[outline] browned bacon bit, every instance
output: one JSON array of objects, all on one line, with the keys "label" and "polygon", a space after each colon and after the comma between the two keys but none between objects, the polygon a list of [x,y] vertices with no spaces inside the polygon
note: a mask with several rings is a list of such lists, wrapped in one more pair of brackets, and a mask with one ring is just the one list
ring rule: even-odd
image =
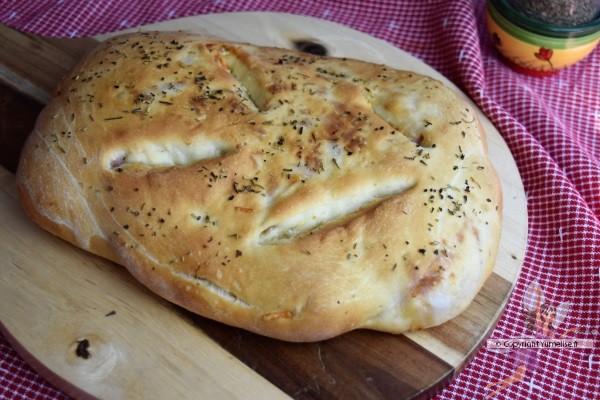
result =
[{"label": "browned bacon bit", "polygon": [[421,135],[418,137],[414,137],[410,139],[418,146],[422,146],[421,145],[424,139],[424,137],[425,136]]}]

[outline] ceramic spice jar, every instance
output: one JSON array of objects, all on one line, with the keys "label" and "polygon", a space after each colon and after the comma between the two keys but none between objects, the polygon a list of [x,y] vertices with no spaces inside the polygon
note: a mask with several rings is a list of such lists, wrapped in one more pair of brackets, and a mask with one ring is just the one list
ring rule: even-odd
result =
[{"label": "ceramic spice jar", "polygon": [[487,23],[494,45],[510,66],[517,71],[532,75],[547,75],[552,74],[581,60],[594,50],[600,40],[600,0],[548,0],[544,1],[528,0],[489,0],[487,10]]}]

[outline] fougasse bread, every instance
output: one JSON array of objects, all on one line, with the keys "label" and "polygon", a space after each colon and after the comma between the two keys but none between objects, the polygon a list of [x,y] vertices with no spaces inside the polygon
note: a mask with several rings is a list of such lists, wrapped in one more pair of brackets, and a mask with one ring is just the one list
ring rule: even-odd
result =
[{"label": "fougasse bread", "polygon": [[360,328],[396,333],[436,326],[460,314],[470,303],[492,271],[499,245],[502,206],[501,185],[486,153],[486,139],[472,108],[441,82],[415,73],[355,60],[316,56],[290,50],[233,43],[182,32],[152,32],[123,35],[109,39],[87,56],[62,81],[40,117],[23,150],[16,177],[24,211],[43,228],[81,248],[124,265],[141,283],[166,299],[203,316],[267,336],[290,341],[318,341]]}]

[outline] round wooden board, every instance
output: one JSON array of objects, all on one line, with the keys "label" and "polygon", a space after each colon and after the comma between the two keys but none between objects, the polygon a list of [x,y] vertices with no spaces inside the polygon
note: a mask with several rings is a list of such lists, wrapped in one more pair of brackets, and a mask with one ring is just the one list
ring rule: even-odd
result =
[{"label": "round wooden board", "polygon": [[[158,298],[132,279],[123,268],[79,250],[44,232],[26,218],[19,208],[12,177],[0,169],[0,215],[3,221],[0,231],[0,317],[2,332],[30,364],[61,389],[80,398],[126,399],[141,398],[285,398],[286,394],[294,398],[413,398],[430,395],[450,381],[482,345],[506,306],[523,261],[527,238],[527,215],[525,195],[516,165],[506,145],[493,125],[480,111],[479,115],[488,139],[490,156],[500,175],[504,196],[503,230],[499,254],[493,273],[468,309],[458,317],[438,327],[404,336],[367,331],[355,331],[324,342],[305,344],[285,343],[256,335],[195,316]],[[255,44],[291,48],[295,40],[304,39],[320,43],[334,56],[355,58],[413,71],[439,79],[451,87],[456,87],[433,69],[410,55],[382,41],[343,26],[319,19],[276,13],[236,13],[192,17],[146,26],[142,30],[189,30]],[[81,357],[86,342],[89,358]]]}]

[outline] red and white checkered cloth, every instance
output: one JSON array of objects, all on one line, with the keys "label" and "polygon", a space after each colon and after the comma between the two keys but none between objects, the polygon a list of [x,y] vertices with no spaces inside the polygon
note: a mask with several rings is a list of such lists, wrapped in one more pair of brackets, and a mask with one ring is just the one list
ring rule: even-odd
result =
[{"label": "red and white checkered cloth", "polygon": [[[524,76],[512,71],[499,60],[487,35],[484,17],[485,0],[377,0],[253,0],[149,0],[145,1],[111,0],[5,0],[0,3],[0,21],[17,29],[42,35],[63,36],[87,36],[184,16],[221,12],[244,11],[280,11],[328,19],[373,35],[409,52],[434,67],[467,92],[501,132],[517,163],[527,193],[529,218],[529,237],[525,262],[513,296],[492,337],[509,338],[527,334],[522,307],[524,293],[531,282],[538,281],[547,303],[556,306],[569,302],[571,307],[561,327],[576,327],[580,332],[568,336],[594,340],[594,349],[547,349],[538,353],[537,369],[527,372],[523,380],[511,385],[495,397],[502,399],[600,399],[600,344],[598,340],[600,319],[600,48],[579,64],[550,77],[538,78]],[[505,354],[498,354],[484,348],[452,383],[439,395],[438,399],[482,399],[493,391],[485,386],[509,377],[515,372],[514,360]],[[67,398],[32,371],[0,335],[0,398],[62,399]]]}]

